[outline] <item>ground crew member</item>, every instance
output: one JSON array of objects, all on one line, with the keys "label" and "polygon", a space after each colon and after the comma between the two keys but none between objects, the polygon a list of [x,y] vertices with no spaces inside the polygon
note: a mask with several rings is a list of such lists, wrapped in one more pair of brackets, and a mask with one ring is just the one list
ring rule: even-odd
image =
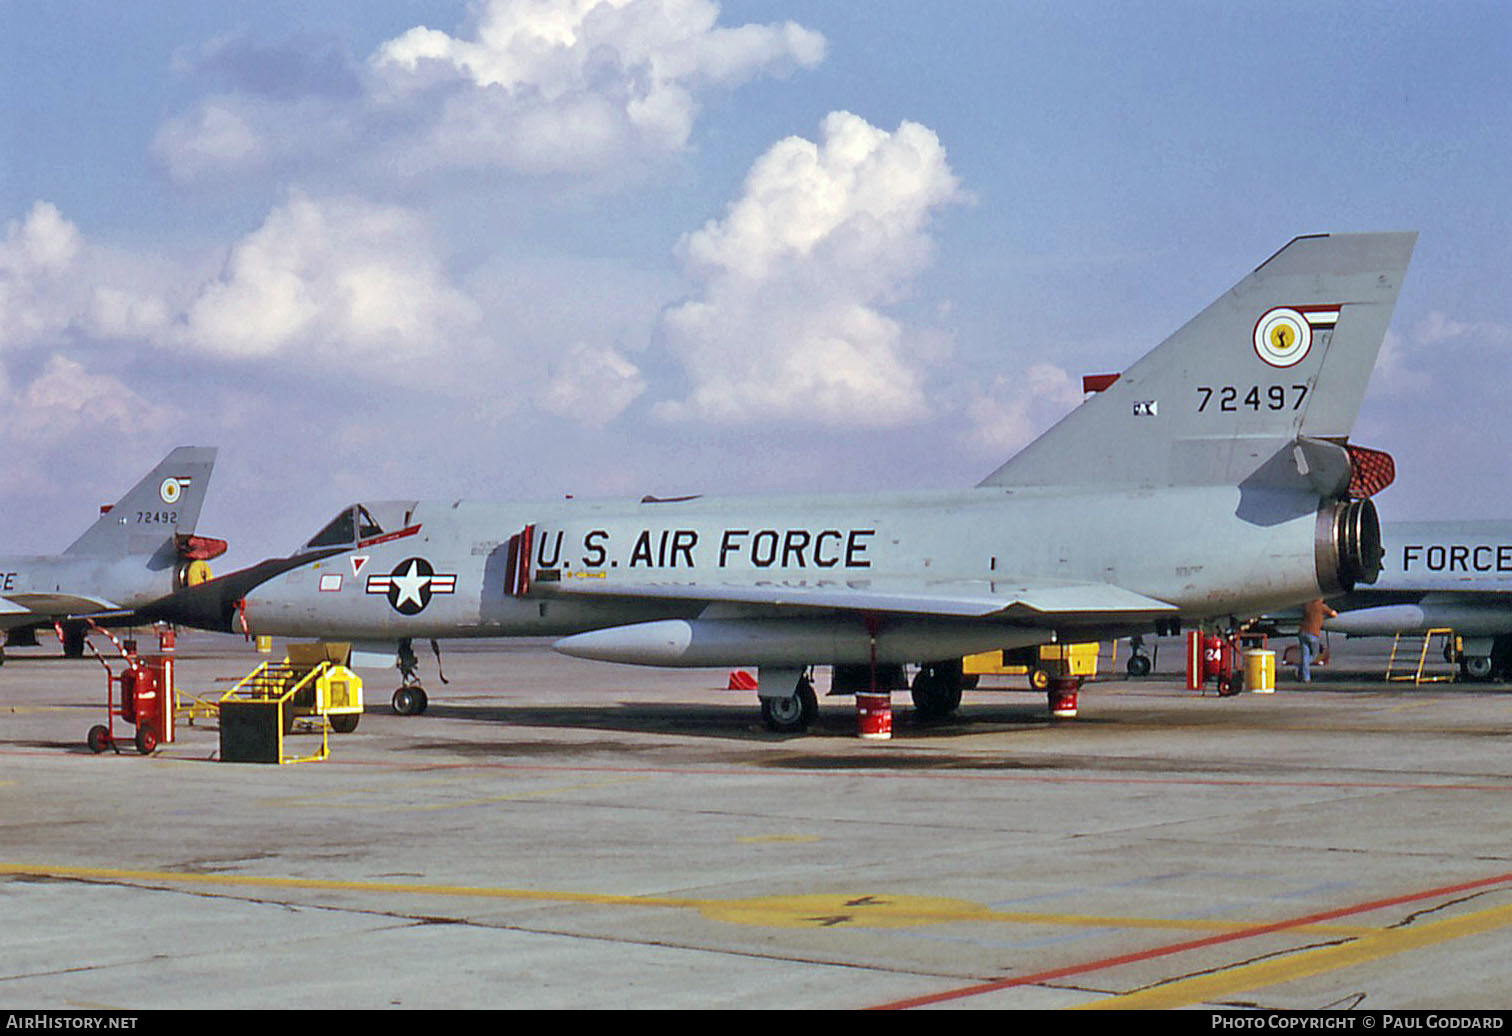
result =
[{"label": "ground crew member", "polygon": [[1338,613],[1324,602],[1321,597],[1304,606],[1303,615],[1298,631],[1299,653],[1298,677],[1303,682],[1310,682],[1310,664],[1312,659],[1320,654],[1322,644],[1321,637],[1323,621],[1328,618],[1335,617]]}]

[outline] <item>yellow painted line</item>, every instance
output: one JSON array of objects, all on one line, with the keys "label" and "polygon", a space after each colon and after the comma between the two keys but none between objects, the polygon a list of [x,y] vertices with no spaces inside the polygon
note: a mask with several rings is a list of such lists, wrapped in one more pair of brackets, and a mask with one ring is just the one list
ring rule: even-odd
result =
[{"label": "yellow painted line", "polygon": [[[816,927],[891,928],[968,922],[1098,928],[1231,932],[1255,927],[1253,922],[1000,912],[970,901],[908,895],[830,893],[731,900],[619,895],[562,891],[214,874],[0,863],[0,875],[22,875],[98,881],[314,891],[354,891],[396,896],[431,896],[619,906],[692,909],[710,920],[773,927]],[[1341,938],[1371,935],[1380,929],[1365,926],[1311,925],[1293,931]]]},{"label": "yellow painted line", "polygon": [[[1051,914],[1011,913],[995,913],[984,919],[1018,923],[1076,927],[1225,932],[1244,930],[1256,926],[1254,921],[1228,921],[1197,919],[1173,919]],[[1380,930],[1376,926],[1342,925],[1312,925],[1295,929],[1315,934],[1345,937],[1354,937]]]},{"label": "yellow painted line", "polygon": [[1430,701],[1417,701],[1391,705],[1384,710],[1390,713],[1404,712],[1426,708],[1443,706],[1443,702],[1439,700],[1434,700]]},{"label": "yellow painted line", "polygon": [[696,906],[700,901],[664,898],[441,885],[423,885],[366,881],[349,881],[266,876],[201,874],[110,868],[35,866],[20,864],[0,864],[0,875],[34,876],[112,882],[133,882],[227,887],[324,891],[354,891],[424,896],[487,898],[605,904],[679,907]]},{"label": "yellow painted line", "polygon": [[1083,1005],[1080,1009],[1154,1010],[1176,1008],[1210,1000],[1225,999],[1237,993],[1264,988],[1495,930],[1512,924],[1512,904],[1447,919],[1397,928],[1379,929],[1342,945],[1313,948],[1280,957],[1173,982]]}]

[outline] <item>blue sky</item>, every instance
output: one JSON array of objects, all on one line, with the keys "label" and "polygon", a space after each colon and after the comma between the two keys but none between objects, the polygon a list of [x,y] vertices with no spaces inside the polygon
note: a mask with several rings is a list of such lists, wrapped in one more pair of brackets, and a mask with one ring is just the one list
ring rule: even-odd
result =
[{"label": "blue sky", "polygon": [[1512,490],[1501,476],[1512,421],[1501,399],[1512,341],[1512,228],[1504,189],[1512,141],[1512,14],[1497,3],[1207,3],[615,2],[116,3],[0,0],[0,521],[7,550],[54,551],[173,444],[220,445],[222,452],[202,530],[233,542],[232,564],[288,551],[349,499],[472,496],[496,498],[910,488],[972,484],[1078,401],[1080,374],[1125,367],[1297,233],[1415,228],[1419,248],[1353,438],[1397,457],[1398,482],[1378,499],[1384,518],[1512,517]]}]

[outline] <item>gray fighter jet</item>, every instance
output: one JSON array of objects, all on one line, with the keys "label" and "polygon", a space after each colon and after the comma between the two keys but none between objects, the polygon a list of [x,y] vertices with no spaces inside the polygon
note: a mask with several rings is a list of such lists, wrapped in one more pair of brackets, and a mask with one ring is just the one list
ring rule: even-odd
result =
[{"label": "gray fighter jet", "polygon": [[1353,636],[1425,635],[1432,629],[1453,629],[1459,644],[1446,645],[1451,661],[1458,662],[1465,677],[1478,680],[1512,676],[1512,523],[1498,521],[1386,523],[1383,527],[1385,558],[1382,577],[1373,587],[1359,589],[1330,602],[1341,614],[1325,622],[1325,629]]},{"label": "gray fighter jet", "polygon": [[34,644],[37,629],[61,625],[66,656],[78,657],[83,651],[87,620],[117,625],[130,621],[132,610],[182,587],[210,579],[207,561],[225,550],[225,543],[194,535],[216,456],[216,449],[179,446],[59,555],[0,557],[0,630],[6,631],[7,645]]},{"label": "gray fighter jet", "polygon": [[1198,624],[1215,626],[1373,581],[1382,556],[1375,507],[1349,491],[1354,467],[1348,436],[1399,292],[1416,234],[1380,233],[1298,237],[972,489],[907,494],[492,503],[461,500],[366,503],[348,506],[298,553],[178,594],[161,606],[164,617],[222,630],[305,636],[397,647],[406,679],[393,702],[399,711],[423,710],[426,695],[413,681],[413,639],[511,635],[558,636],[556,650],[583,658],[659,666],[756,666],[763,717],[774,730],[802,730],[818,708],[809,671],[829,664],[836,687],[897,686],[906,665],[915,664],[914,705],[925,714],[948,714],[960,701],[963,654],[1063,640],[1084,641]]}]

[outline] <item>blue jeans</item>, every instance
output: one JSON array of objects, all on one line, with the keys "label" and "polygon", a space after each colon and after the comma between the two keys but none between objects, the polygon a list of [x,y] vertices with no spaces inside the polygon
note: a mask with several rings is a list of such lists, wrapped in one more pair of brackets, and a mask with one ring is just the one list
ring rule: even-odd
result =
[{"label": "blue jeans", "polygon": [[1299,647],[1299,661],[1298,674],[1301,682],[1310,682],[1310,664],[1312,659],[1319,656],[1321,652],[1321,638],[1315,634],[1305,633],[1299,633],[1298,637]]}]

